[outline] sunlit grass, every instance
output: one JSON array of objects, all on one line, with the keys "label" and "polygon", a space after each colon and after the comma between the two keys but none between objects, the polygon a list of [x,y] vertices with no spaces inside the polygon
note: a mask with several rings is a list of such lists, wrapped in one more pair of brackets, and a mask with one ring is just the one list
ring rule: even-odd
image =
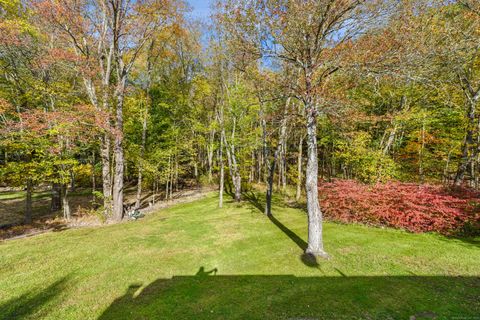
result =
[{"label": "sunlit grass", "polygon": [[472,316],[480,314],[479,296],[480,288],[480,246],[473,240],[450,239],[434,234],[412,234],[397,230],[325,223],[325,246],[332,259],[314,261],[302,257],[304,242],[307,238],[306,217],[302,210],[285,206],[277,198],[273,211],[276,221],[266,218],[254,204],[258,200],[253,196],[240,205],[227,200],[224,209],[218,209],[216,194],[211,194],[204,199],[166,209],[137,221],[102,227],[73,230],[0,243],[0,318],[97,319],[223,319],[339,318],[407,319],[411,316],[432,313],[442,318],[457,316]]}]

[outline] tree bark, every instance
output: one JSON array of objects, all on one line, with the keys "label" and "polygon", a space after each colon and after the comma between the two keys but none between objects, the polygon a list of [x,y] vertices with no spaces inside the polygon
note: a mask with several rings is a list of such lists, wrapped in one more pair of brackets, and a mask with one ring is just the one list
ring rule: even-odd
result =
[{"label": "tree bark", "polygon": [[62,201],[63,213],[64,217],[66,220],[70,220],[71,216],[71,212],[69,203],[68,198],[68,186],[65,184],[64,184],[61,189],[62,189]]},{"label": "tree bark", "polygon": [[75,192],[76,188],[75,179],[75,174],[72,168],[70,171],[70,190],[71,192]]},{"label": "tree bark", "polygon": [[425,115],[422,122],[421,141],[421,143],[419,153],[419,182],[421,185],[424,181],[423,159],[423,157],[425,146],[425,120],[426,122]]},{"label": "tree bark", "polygon": [[102,182],[103,200],[105,215],[108,216],[112,213],[112,195],[111,172],[110,149],[110,138],[108,134],[109,133],[105,133],[102,140],[101,139],[100,155],[102,163]]},{"label": "tree bark", "polygon": [[460,186],[464,180],[464,176],[473,158],[472,151],[474,131],[474,127],[476,108],[474,101],[470,101],[469,104],[467,116],[468,120],[467,128],[465,138],[462,145],[462,157],[460,161],[454,181],[454,186]]},{"label": "tree bark", "polygon": [[318,199],[318,166],[317,143],[317,109],[315,104],[311,101],[307,101],[305,107],[306,107],[307,127],[307,141],[308,149],[307,156],[306,179],[307,213],[308,211],[308,246],[305,253],[317,256],[327,257],[328,256],[323,247],[323,218]]},{"label": "tree bark", "polygon": [[220,167],[220,172],[219,191],[219,208],[223,208],[223,201],[224,181],[224,170],[223,151],[223,140],[224,132],[222,128],[222,131],[220,139],[219,157]]},{"label": "tree bark", "polygon": [[282,171],[282,180],[281,178],[282,186],[282,192],[284,193],[286,192],[287,182],[287,163],[286,159],[287,151],[287,136],[285,133],[285,136],[282,142],[282,155],[281,159]]},{"label": "tree bark", "polygon": [[28,178],[26,185],[26,194],[25,207],[25,211],[24,220],[25,224],[30,224],[32,221],[32,201],[33,185],[32,181]]},{"label": "tree bark", "polygon": [[[147,118],[148,110],[146,109],[144,113],[143,121],[142,126],[142,140],[141,144],[140,157],[143,159],[145,151],[146,140],[147,124]],[[139,209],[140,208],[142,191],[142,168],[140,164],[139,167],[138,171],[137,188],[137,192],[136,196],[135,209]]]},{"label": "tree bark", "polygon": [[123,217],[123,189],[124,167],[123,135],[123,111],[124,95],[126,80],[126,75],[124,75],[120,81],[119,86],[117,89],[116,121],[116,128],[114,148],[115,170],[114,168],[113,200],[113,216],[116,221],[120,221]]},{"label": "tree bark", "polygon": [[57,211],[61,209],[61,188],[60,184],[56,183],[53,183],[52,185],[51,196],[52,196],[51,201],[51,211],[53,212]]},{"label": "tree bark", "polygon": [[276,163],[284,145],[285,137],[286,139],[287,125],[287,117],[289,105],[289,98],[286,103],[281,124],[279,139],[278,144],[274,153],[274,157],[271,162],[267,181],[266,202],[265,211],[265,215],[270,216],[271,214],[271,203],[273,191],[274,176],[275,168]]},{"label": "tree bark", "polygon": [[215,134],[215,130],[211,130],[210,133],[209,141],[209,145],[207,146],[207,150],[208,170],[208,182],[209,184],[212,183],[212,172],[213,162],[214,144]]},{"label": "tree bark", "polygon": [[224,133],[223,138],[227,155],[227,158],[229,166],[231,178],[235,189],[235,193],[234,197],[236,202],[241,202],[241,178],[236,159],[235,152],[234,140],[235,132],[235,119],[232,131],[232,142],[233,143],[229,144]]},{"label": "tree bark", "polygon": [[302,134],[300,137],[298,148],[297,165],[297,179],[296,198],[295,196],[296,201],[299,201],[301,196],[302,176],[303,171],[302,173],[303,152],[303,140],[304,138]]}]

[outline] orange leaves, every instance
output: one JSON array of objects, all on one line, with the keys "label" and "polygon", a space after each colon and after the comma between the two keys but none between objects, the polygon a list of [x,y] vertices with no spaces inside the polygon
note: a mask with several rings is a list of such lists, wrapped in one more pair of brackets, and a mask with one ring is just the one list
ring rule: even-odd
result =
[{"label": "orange leaves", "polygon": [[102,130],[108,130],[108,114],[97,110],[89,105],[77,105],[67,110],[46,111],[39,109],[32,110],[18,114],[19,120],[8,120],[8,123],[4,126],[2,134],[13,134],[17,132],[27,132],[34,136],[47,136],[54,137],[59,135],[64,136],[68,136],[76,139],[85,141],[92,138]]},{"label": "orange leaves", "polygon": [[38,61],[39,68],[46,69],[55,64],[60,62],[64,62],[69,63],[67,62],[78,63],[84,61],[84,59],[76,54],[70,50],[58,48],[54,48],[46,50],[44,57],[43,55]]}]

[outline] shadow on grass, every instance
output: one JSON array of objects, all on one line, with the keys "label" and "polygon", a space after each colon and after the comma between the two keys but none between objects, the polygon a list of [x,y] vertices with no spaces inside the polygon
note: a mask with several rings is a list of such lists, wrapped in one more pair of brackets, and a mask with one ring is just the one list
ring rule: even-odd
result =
[{"label": "shadow on grass", "polygon": [[124,295],[116,299],[103,313],[98,319],[276,319],[419,319],[452,318],[473,319],[480,314],[480,304],[478,297],[480,286],[480,278],[476,277],[408,276],[392,276],[348,277],[344,275],[337,277],[298,277],[291,275],[224,275],[210,276],[202,274],[194,276],[175,276],[169,279],[158,279],[140,291],[141,284],[133,284],[128,287]]},{"label": "shadow on grass", "polygon": [[[49,312],[45,309],[45,305],[58,296],[64,290],[68,278],[66,277],[53,283],[46,288],[37,292],[24,294],[19,297],[11,299],[0,305],[0,319],[7,320],[32,318],[35,313],[41,309],[45,314]],[[39,314],[34,318],[41,318]]]},{"label": "shadow on grass", "polygon": [[[271,215],[268,217],[272,223],[276,226],[296,244],[300,248],[303,253],[300,255],[300,259],[306,266],[311,267],[318,268],[319,264],[316,257],[310,254],[304,252],[307,248],[308,244],[304,240],[278,220],[275,216]],[[261,212],[264,213],[264,209],[265,205],[259,198],[256,193],[251,191],[243,193],[243,198]]]}]

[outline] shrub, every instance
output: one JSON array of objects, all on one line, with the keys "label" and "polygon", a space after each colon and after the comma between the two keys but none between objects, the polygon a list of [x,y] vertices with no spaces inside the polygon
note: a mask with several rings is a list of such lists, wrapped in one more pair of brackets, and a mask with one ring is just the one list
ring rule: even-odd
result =
[{"label": "shrub", "polygon": [[480,233],[480,193],[469,189],[448,189],[441,186],[431,185],[419,185],[410,183],[390,182],[383,184],[367,185],[351,180],[335,180],[331,182],[320,183],[319,194],[321,201],[321,205],[327,219],[348,223],[354,222],[378,226],[386,226],[404,229],[413,232],[438,232],[446,235],[461,234],[475,235]]}]

